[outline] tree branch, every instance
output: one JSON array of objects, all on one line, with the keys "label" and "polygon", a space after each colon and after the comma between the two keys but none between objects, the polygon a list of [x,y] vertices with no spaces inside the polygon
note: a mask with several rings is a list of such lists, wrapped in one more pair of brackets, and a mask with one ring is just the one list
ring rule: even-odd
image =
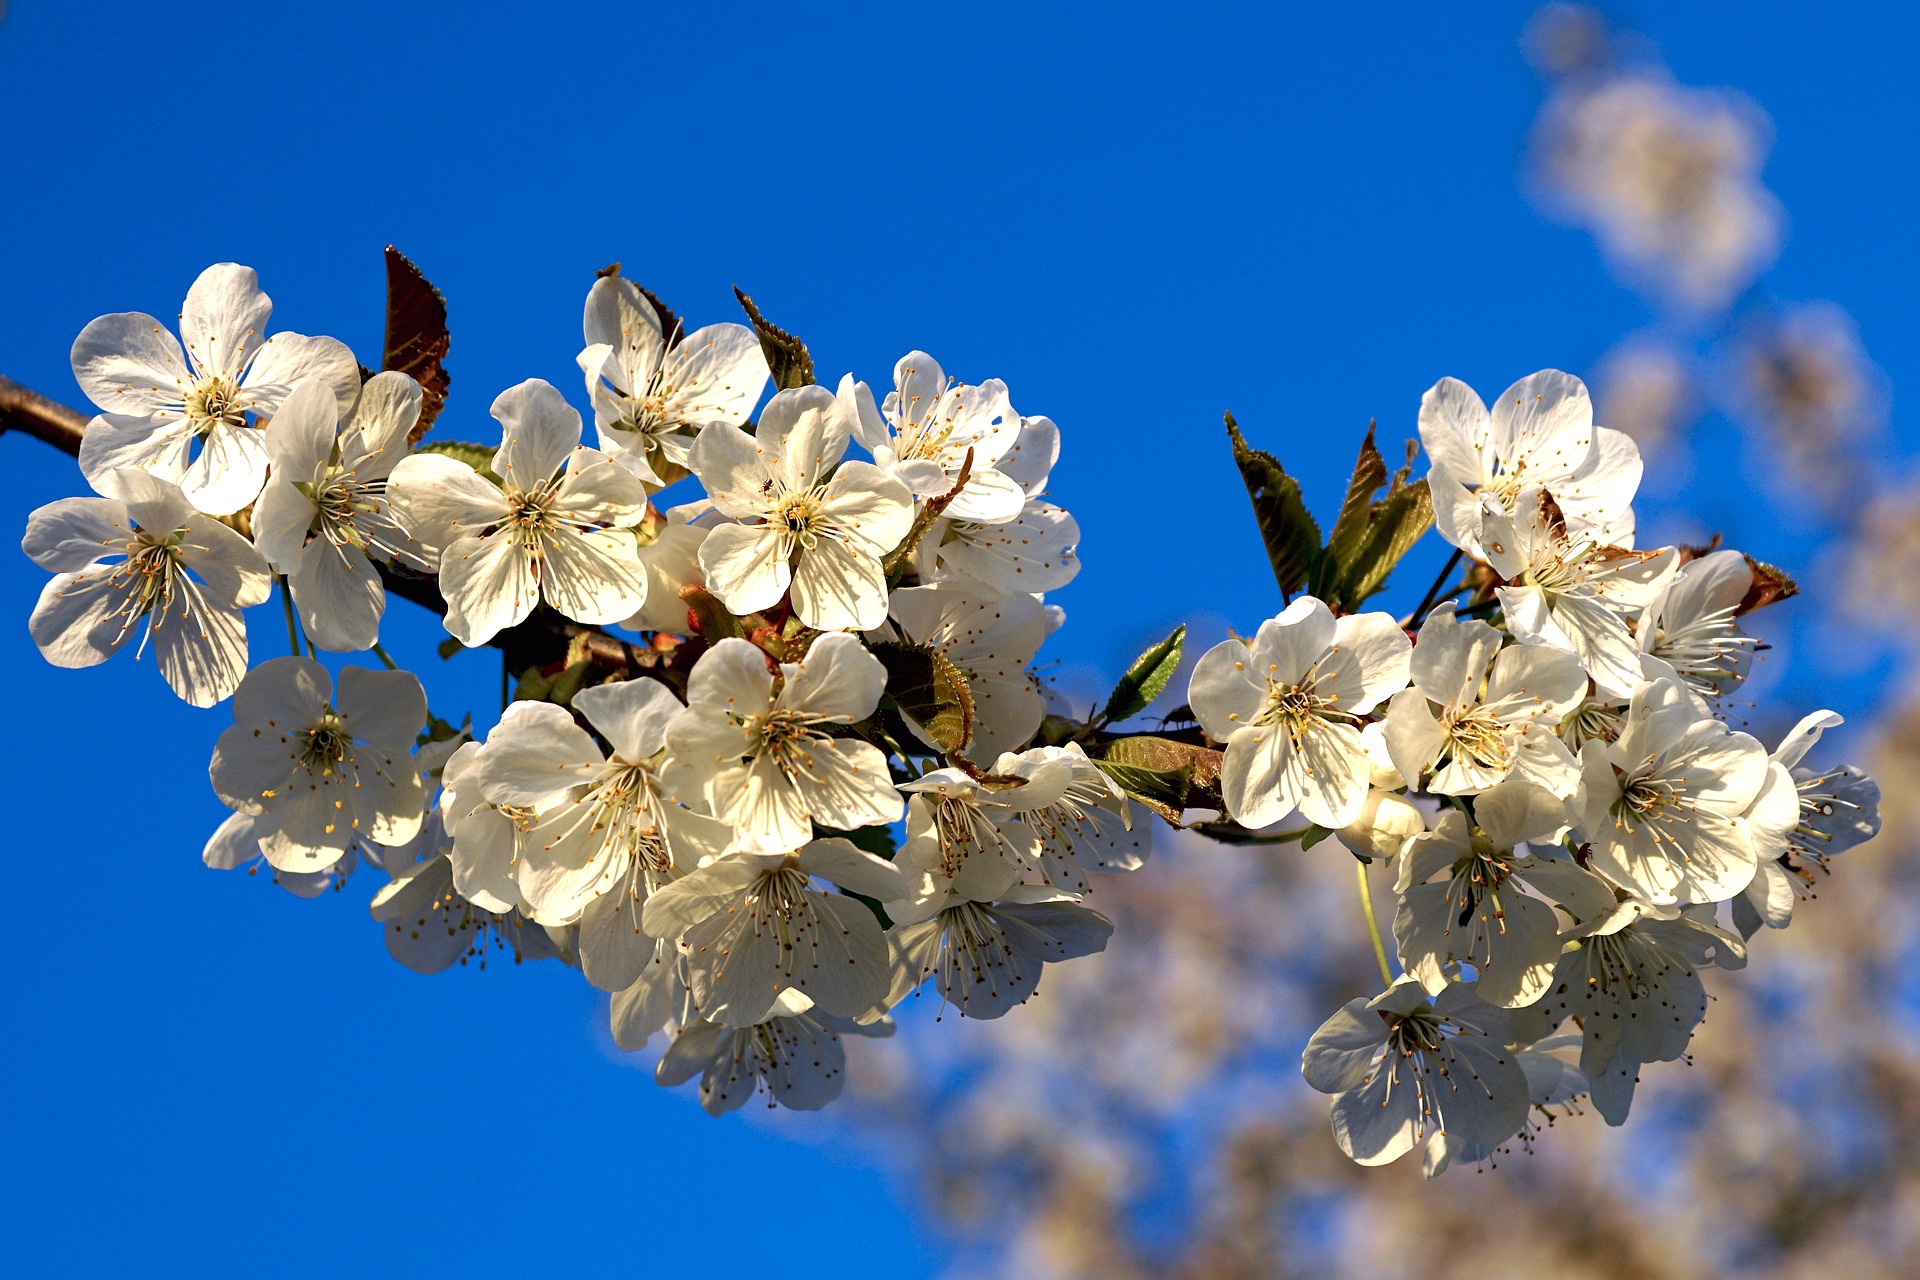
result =
[{"label": "tree branch", "polygon": [[[583,654],[598,669],[632,672],[666,667],[667,655],[642,645],[634,645],[597,627],[573,622],[543,605],[525,622],[492,638],[488,646],[503,650],[510,669],[518,671],[562,661],[570,651]],[[19,431],[76,457],[89,417],[0,375],[0,432]],[[444,617],[446,605],[435,578],[392,565],[378,564],[387,591]]]}]

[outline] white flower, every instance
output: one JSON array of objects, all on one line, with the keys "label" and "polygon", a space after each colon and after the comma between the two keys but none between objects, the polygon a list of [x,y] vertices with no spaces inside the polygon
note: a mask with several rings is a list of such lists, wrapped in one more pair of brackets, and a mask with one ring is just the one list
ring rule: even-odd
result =
[{"label": "white flower", "polygon": [[432,974],[475,959],[484,970],[489,949],[510,949],[515,962],[552,958],[560,953],[550,934],[536,923],[516,913],[493,911],[469,901],[456,890],[450,857],[443,852],[404,868],[372,899],[371,915],[382,924],[387,949],[394,959],[418,973]]},{"label": "white flower", "polygon": [[519,829],[514,875],[530,915],[545,926],[580,922],[582,971],[600,989],[619,992],[632,984],[655,955],[655,940],[640,929],[640,909],[653,889],[724,851],[733,833],[723,824],[685,808],[663,791],[658,770],[667,722],[683,708],[670,689],[656,680],[638,679],[580,690],[570,705],[613,749],[609,756],[564,707],[537,703],[493,730],[471,776],[483,796],[497,808],[534,808],[539,815]]},{"label": "white flower", "polygon": [[916,551],[922,581],[952,581],[989,598],[1057,590],[1073,580],[1081,566],[1076,553],[1081,532],[1074,518],[1063,509],[1045,501],[1029,500],[1015,519],[1007,523],[991,524],[937,520]]},{"label": "white flower", "polygon": [[1643,679],[1641,656],[1629,628],[1629,619],[1639,617],[1660,595],[1677,569],[1677,552],[1671,548],[1656,552],[1638,552],[1600,542],[1589,534],[1573,530],[1562,517],[1555,497],[1540,490],[1522,494],[1514,517],[1488,513],[1485,522],[1485,557],[1507,583],[1496,590],[1510,633],[1524,644],[1553,646],[1574,652],[1601,693],[1625,699]]},{"label": "white flower", "polygon": [[715,507],[737,522],[710,530],[698,553],[709,590],[738,616],[773,607],[791,590],[793,611],[809,628],[872,630],[886,618],[887,588],[881,560],[904,540],[913,523],[912,497],[904,485],[866,462],[842,462],[851,426],[830,392],[818,386],[781,390],[765,406],[754,436],[722,423],[700,433],[689,460]]},{"label": "white flower", "polygon": [[[457,748],[442,771],[441,790],[434,808],[435,818],[447,833],[452,888],[460,897],[489,912],[505,915],[525,906],[513,869],[519,832],[539,818],[537,809],[521,806],[497,807],[486,801],[478,786],[478,766],[487,744],[467,741]],[[517,700],[504,711],[494,733],[541,704]]]},{"label": "white flower", "polygon": [[1444,378],[1423,395],[1419,418],[1420,438],[1432,462],[1430,476],[1436,528],[1448,542],[1485,561],[1483,521],[1489,510],[1511,515],[1521,494],[1534,488],[1551,491],[1574,531],[1590,533],[1596,542],[1631,546],[1635,526],[1631,505],[1643,468],[1636,444],[1622,432],[1595,427],[1587,388],[1577,377],[1546,369],[1513,384],[1490,412],[1469,386],[1454,378]]},{"label": "white flower", "polygon": [[212,514],[229,514],[246,506],[260,491],[268,470],[268,450],[256,426],[273,415],[296,381],[317,377],[330,388],[343,409],[352,405],[360,387],[359,366],[349,348],[334,339],[282,332],[268,339],[264,333],[272,306],[252,269],[225,262],[205,269],[190,288],[179,320],[186,350],[156,318],[139,312],[102,315],[84,328],[71,349],[74,374],[83,391],[104,413],[88,425],[79,453],[79,466],[91,483],[115,469],[138,468],[177,482],[193,507]]},{"label": "white flower", "polygon": [[42,507],[31,514],[21,548],[35,564],[56,574],[42,590],[28,628],[44,657],[56,666],[75,668],[101,664],[119,650],[144,619],[162,675],[180,697],[195,706],[210,707],[233,692],[247,671],[247,643],[241,610],[266,600],[273,582],[265,561],[243,537],[208,516],[197,513],[175,485],[137,470],[99,474],[94,484],[103,496],[66,498]]},{"label": "white flower", "polygon": [[1732,917],[1743,938],[1749,938],[1762,927],[1785,928],[1791,921],[1797,898],[1796,874],[1808,874],[1808,864],[1826,865],[1828,858],[1875,837],[1881,828],[1879,784],[1851,764],[1816,772],[1800,763],[1825,730],[1843,723],[1842,717],[1828,710],[1806,715],[1770,755],[1771,767],[1768,782],[1748,814],[1758,861],[1752,882],[1731,902]]},{"label": "white flower", "polygon": [[1509,1013],[1480,1001],[1471,983],[1451,984],[1431,1004],[1420,984],[1405,976],[1377,997],[1351,1000],[1316,1030],[1303,1055],[1303,1075],[1314,1089],[1335,1095],[1332,1116],[1334,1137],[1344,1153],[1361,1165],[1389,1164],[1434,1133],[1462,1143],[1496,1145],[1516,1134],[1527,1117],[1530,1092],[1527,1078],[1507,1045],[1513,1041]]},{"label": "white flower", "polygon": [[[990,897],[995,890],[1018,879],[1020,872],[1033,866],[1031,838],[1033,829],[1016,821],[1016,811],[1004,802],[1010,791],[1024,789],[1016,786],[991,789],[959,768],[947,767],[929,771],[899,788],[908,795],[906,810],[906,839],[900,850],[900,864],[930,878],[932,885],[975,899]],[[1110,814],[1111,806],[1099,810]]]},{"label": "white flower", "polygon": [[862,721],[873,714],[885,685],[886,669],[849,634],[833,633],[817,637],[802,662],[780,664],[781,685],[777,692],[764,652],[742,639],[724,638],[698,660],[688,680],[688,708],[667,727],[666,786],[675,794],[704,799],[714,816],[736,828],[736,848],[755,853],[783,853],[811,839],[814,822],[843,830],[897,821],[904,807],[880,748],[860,740],[830,737],[825,728]]},{"label": "white flower", "polygon": [[523,621],[542,600],[568,618],[591,624],[618,622],[642,605],[648,585],[631,528],[645,518],[648,502],[642,482],[603,454],[580,446],[580,416],[551,385],[533,378],[500,394],[490,410],[503,426],[503,441],[491,464],[502,483],[497,487],[464,463],[440,454],[415,454],[400,461],[389,478],[387,496],[401,522],[431,553],[447,603],[446,628],[467,646],[481,646],[499,632]]},{"label": "white flower", "polygon": [[914,350],[895,364],[894,391],[886,396],[881,413],[875,411],[871,390],[848,375],[840,384],[839,398],[854,417],[857,441],[873,455],[880,468],[902,482],[918,498],[938,497],[950,493],[969,454],[973,459],[967,483],[945,508],[952,519],[988,524],[1009,521],[1020,513],[1026,498],[1022,485],[995,467],[1014,448],[1024,421],[1011,409],[1005,384],[996,378],[974,387],[951,382],[933,356]]},{"label": "white flower", "polygon": [[944,584],[895,590],[890,599],[890,612],[907,641],[939,650],[965,675],[973,704],[972,739],[965,754],[976,761],[991,761],[1002,752],[1022,748],[1037,733],[1045,714],[1044,702],[1028,670],[1048,632],[1043,605],[1032,596],[1020,595],[985,601],[960,588]]},{"label": "white flower", "polygon": [[1633,696],[1620,738],[1613,744],[1590,742],[1582,749],[1586,791],[1579,831],[1591,844],[1591,866],[1656,904],[1723,901],[1743,889],[1755,874],[1756,858],[1745,815],[1767,782],[1770,762],[1761,744],[1708,715],[1695,697],[1676,681],[1662,679],[1642,686]]},{"label": "white flower", "polygon": [[820,1012],[800,992],[788,990],[768,1021],[739,1028],[696,1019],[679,1032],[656,1067],[655,1079],[662,1086],[679,1085],[699,1073],[702,1108],[716,1116],[737,1109],[763,1088],[770,1104],[797,1110],[817,1110],[839,1097],[845,1082],[845,1049],[841,1042],[842,1035],[891,1036],[894,1025],[885,1020],[865,1026]]},{"label": "white flower", "polygon": [[885,998],[890,984],[886,940],[872,911],[854,897],[822,892],[809,883],[815,878],[883,902],[905,898],[907,887],[898,867],[840,838],[814,840],[791,854],[731,853],[656,890],[644,905],[643,926],[652,937],[680,938],[695,1003],[703,1017],[731,1026],[749,1026],[772,1016],[783,993],[795,988],[825,1012],[857,1018]]},{"label": "white flower", "polygon": [[883,904],[895,926],[889,935],[895,983],[885,1002],[891,1007],[931,976],[944,1001],[969,1018],[997,1018],[1035,994],[1045,964],[1103,951],[1114,927],[1107,918],[1081,904],[1077,896],[1053,888],[1018,883],[1016,866],[1002,861],[998,884],[977,883],[965,892],[925,874],[910,900]]},{"label": "white flower", "polygon": [[1025,784],[985,793],[1011,814],[1009,830],[1015,837],[1026,869],[1040,874],[1048,885],[1075,893],[1088,892],[1087,871],[1130,872],[1142,866],[1151,852],[1151,827],[1134,817],[1135,807],[1117,783],[1088,758],[1078,742],[1060,746],[1042,746],[1000,756],[992,768],[995,776],[1023,778]]},{"label": "white flower", "polygon": [[1739,941],[1715,926],[1711,907],[1662,907],[1629,897],[1583,920],[1562,934],[1563,941],[1579,942],[1559,956],[1547,996],[1536,1005],[1514,1015],[1524,1039],[1540,1039],[1569,1017],[1578,1018],[1583,1036],[1580,1067],[1595,1083],[1595,1102],[1612,1125],[1624,1118],[1624,1100],[1615,1116],[1611,1099],[1620,1093],[1619,1067],[1626,1065],[1626,1099],[1640,1063],[1675,1060],[1684,1055],[1693,1030],[1706,1013],[1707,997],[1697,971],[1711,964],[1735,970],[1746,962]]},{"label": "white flower", "polygon": [[1410,840],[1426,830],[1425,815],[1401,794],[1381,789],[1376,781],[1354,820],[1334,833],[1341,845],[1364,860],[1390,859],[1398,855]]},{"label": "white flower", "polygon": [[423,396],[419,384],[405,374],[384,371],[367,382],[348,422],[339,426],[338,403],[325,383],[310,379],[297,383],[264,433],[273,468],[251,518],[255,545],[286,576],[308,635],[317,647],[335,651],[367,649],[376,642],[386,595],[374,560],[405,559],[424,567],[423,560],[389,510],[385,495],[388,476],[408,451],[408,437],[419,416]]},{"label": "white flower", "polygon": [[[1563,1055],[1578,1046],[1578,1036],[1556,1036],[1515,1052],[1515,1058],[1528,1081],[1530,1114],[1516,1136],[1523,1149],[1531,1152],[1534,1139],[1542,1132],[1542,1122],[1533,1118],[1532,1111],[1547,1113],[1545,1124],[1551,1125],[1553,1107],[1570,1116],[1579,1113],[1574,1104],[1579,1096],[1590,1092],[1593,1086],[1587,1075]],[[1442,1173],[1454,1162],[1476,1163],[1488,1161],[1505,1149],[1505,1143],[1469,1143],[1442,1132],[1430,1139],[1423,1152],[1423,1175],[1430,1180]]]},{"label": "white flower", "polygon": [[690,634],[688,604],[681,594],[684,587],[705,587],[705,577],[699,561],[699,552],[711,527],[719,521],[709,502],[703,500],[665,510],[665,523],[656,530],[653,541],[641,546],[638,553],[647,577],[647,594],[639,611],[619,624],[628,630],[662,632],[677,635]]},{"label": "white flower", "polygon": [[[1545,836],[1553,821],[1539,823],[1510,785],[1484,794],[1475,805],[1475,828],[1460,811],[1445,811],[1434,829],[1410,840],[1400,866],[1397,887],[1402,895],[1392,928],[1403,965],[1431,993],[1438,994],[1449,982],[1448,966],[1463,962],[1474,967],[1481,999],[1501,1007],[1517,1007],[1532,1003],[1547,992],[1560,951],[1559,921],[1551,904],[1525,892],[1529,887],[1556,901],[1566,900],[1590,912],[1610,906],[1614,896],[1603,880],[1570,862],[1536,861],[1515,848],[1525,840]],[[1427,884],[1437,874],[1446,878]]]},{"label": "white flower", "polygon": [[1450,604],[1442,604],[1427,617],[1411,656],[1411,687],[1390,699],[1385,724],[1385,741],[1402,776],[1415,782],[1431,770],[1429,792],[1470,796],[1515,776],[1560,797],[1572,796],[1581,783],[1579,764],[1553,730],[1584,700],[1588,679],[1577,658],[1567,651],[1543,647],[1502,647],[1503,635],[1484,621],[1456,619]]},{"label": "white flower", "polygon": [[1252,829],[1270,825],[1297,808],[1308,821],[1334,830],[1352,823],[1366,799],[1371,769],[1357,720],[1407,684],[1412,645],[1391,617],[1384,612],[1335,618],[1323,602],[1303,596],[1260,627],[1250,645],[1234,638],[1211,648],[1196,664],[1189,686],[1189,703],[1209,737],[1227,744],[1221,774],[1223,794],[1233,819]]},{"label": "white flower", "polygon": [[[271,823],[259,816],[235,813],[228,816],[203,848],[203,864],[214,870],[234,870],[244,866],[252,873],[263,862],[259,839],[271,829]],[[272,882],[303,900],[317,898],[330,888],[343,885],[357,868],[359,859],[358,848],[350,848],[336,864],[309,872],[284,872],[270,867]]]},{"label": "white flower", "polygon": [[1723,697],[1745,679],[1757,641],[1740,629],[1736,618],[1754,579],[1746,557],[1735,551],[1721,549],[1682,565],[1676,578],[1636,622],[1636,638],[1642,653],[1645,679],[1678,678],[1704,699]]},{"label": "white flower", "polygon": [[411,754],[414,740],[427,721],[426,695],[411,673],[344,668],[336,706],[331,676],[318,663],[301,657],[270,659],[249,673],[234,695],[234,725],[221,734],[210,765],[210,779],[222,802],[238,813],[267,816],[272,829],[260,837],[261,852],[276,869],[305,873],[335,864],[357,837],[390,846],[406,843],[421,829],[426,791]]},{"label": "white flower", "polygon": [[771,375],[757,335],[745,326],[728,323],[710,325],[688,334],[663,333],[659,311],[634,283],[616,275],[597,279],[586,300],[583,325],[586,344],[577,361],[585,374],[601,447],[647,483],[659,487],[687,473],[692,440],[710,423],[737,425],[746,421]]}]

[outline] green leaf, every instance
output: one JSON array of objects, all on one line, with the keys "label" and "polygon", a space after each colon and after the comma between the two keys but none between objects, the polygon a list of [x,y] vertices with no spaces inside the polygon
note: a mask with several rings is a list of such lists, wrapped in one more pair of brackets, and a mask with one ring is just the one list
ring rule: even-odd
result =
[{"label": "green leaf", "polygon": [[794,335],[774,325],[763,317],[753,300],[736,286],[734,291],[759,338],[777,389],[786,389],[813,384],[815,380],[812,360],[805,344]]},{"label": "green leaf", "polygon": [[1341,609],[1346,612],[1356,612],[1365,601],[1385,587],[1390,573],[1410,548],[1433,524],[1433,507],[1426,479],[1395,488],[1386,499],[1374,505],[1365,537],[1342,567],[1342,581],[1336,594]]},{"label": "green leaf", "polygon": [[927,647],[877,643],[871,650],[888,671],[887,690],[903,713],[914,721],[940,749],[950,755],[960,753],[971,743],[975,714],[974,699],[964,674],[941,651]]},{"label": "green leaf", "polygon": [[415,452],[448,456],[465,463],[489,481],[498,484],[500,479],[491,469],[491,463],[497,448],[476,443],[463,441],[438,440],[421,444]]},{"label": "green leaf", "polygon": [[1349,561],[1366,535],[1371,520],[1373,496],[1387,480],[1388,474],[1384,460],[1375,443],[1375,424],[1370,422],[1338,516],[1329,538],[1314,588],[1323,597],[1334,587],[1332,580]]},{"label": "green leaf", "polygon": [[816,836],[823,838],[844,838],[862,850],[890,861],[895,858],[897,848],[891,830],[885,826],[866,826],[851,830],[837,829],[815,824]]},{"label": "green leaf", "polygon": [[445,299],[413,263],[389,244],[385,251],[388,291],[382,370],[404,372],[420,384],[424,393],[420,415],[409,434],[409,444],[415,444],[426,434],[444,405],[451,380],[443,362],[451,347]]},{"label": "green leaf", "polygon": [[1303,851],[1309,850],[1333,834],[1332,830],[1311,823],[1300,840],[1300,847]]},{"label": "green leaf", "polygon": [[1181,624],[1172,633],[1137,657],[1114,688],[1103,713],[1105,722],[1124,720],[1141,712],[1163,691],[1180,664],[1186,631],[1185,624]]},{"label": "green leaf", "polygon": [[1224,809],[1224,802],[1218,790],[1223,754],[1219,749],[1180,742],[1152,735],[1130,735],[1110,740],[1099,752],[1104,764],[1131,767],[1159,773],[1182,771],[1188,779],[1182,807]]},{"label": "green leaf", "polygon": [[1249,495],[1273,571],[1283,596],[1290,597],[1307,585],[1322,554],[1320,530],[1305,506],[1298,482],[1286,474],[1275,457],[1248,445],[1230,412],[1224,417],[1234,456]]},{"label": "green leaf", "polygon": [[1186,808],[1190,785],[1189,771],[1184,768],[1158,770],[1096,758],[1093,763],[1105,773],[1129,796],[1149,808],[1172,825],[1180,826],[1182,812]]}]

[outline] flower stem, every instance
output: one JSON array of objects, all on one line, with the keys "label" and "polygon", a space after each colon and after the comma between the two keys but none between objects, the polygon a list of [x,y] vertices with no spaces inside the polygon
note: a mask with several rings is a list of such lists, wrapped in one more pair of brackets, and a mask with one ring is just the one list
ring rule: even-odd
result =
[{"label": "flower stem", "polygon": [[286,577],[282,574],[279,578],[280,593],[282,597],[288,629],[291,655],[297,657],[301,655],[300,636],[297,619]]},{"label": "flower stem", "polygon": [[1463,552],[1457,547],[1445,563],[1421,602],[1409,616],[1405,626],[1416,627],[1424,620],[1427,613],[1438,603],[1442,589],[1463,558]]},{"label": "flower stem", "polygon": [[1369,863],[1356,860],[1356,871],[1360,900],[1375,957],[1384,983],[1391,987],[1393,977],[1375,914],[1367,872]]},{"label": "flower stem", "polygon": [[375,642],[371,647],[372,651],[380,660],[388,670],[398,670],[397,664],[387,653],[379,643]]}]

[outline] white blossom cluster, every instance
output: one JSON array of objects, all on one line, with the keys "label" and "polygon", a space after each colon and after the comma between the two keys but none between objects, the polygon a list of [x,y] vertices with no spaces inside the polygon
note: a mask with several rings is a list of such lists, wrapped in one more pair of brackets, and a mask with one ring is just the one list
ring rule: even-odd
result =
[{"label": "white blossom cluster", "polygon": [[[1077,573],[1075,521],[1043,496],[1060,444],[1053,422],[1016,413],[1003,383],[957,384],[924,352],[903,357],[883,398],[855,378],[766,392],[771,368],[756,331],[738,324],[666,328],[649,296],[618,274],[598,279],[586,301],[580,365],[595,418],[595,445],[560,390],[530,379],[493,401],[502,439],[496,451],[413,449],[424,391],[404,372],[364,374],[339,341],[267,331],[271,306],[252,269],[222,263],[193,283],[175,335],[147,314],[107,315],[87,326],[72,350],[76,379],[102,412],[88,425],[78,460],[97,496],[63,499],[32,513],[22,548],[52,574],[30,621],[43,655],[67,668],[102,663],[142,630],[172,690],[197,707],[233,701],[209,769],[214,791],[233,813],[204,851],[209,866],[267,865],[290,891],[312,897],[366,860],[390,877],[372,903],[395,958],[428,973],[502,945],[519,958],[560,957],[610,996],[614,1039],[630,1050],[671,1031],[657,1074],[663,1085],[698,1077],[708,1110],[736,1108],[759,1089],[786,1106],[820,1107],[842,1088],[842,1036],[890,1033],[889,1009],[927,982],[965,1017],[995,1018],[1033,994],[1046,964],[1102,949],[1112,927],[1084,902],[1091,872],[1138,868],[1150,834],[1121,788],[1073,741],[1036,745],[1046,707],[1030,665],[1064,615],[1042,599]],[[541,611],[576,624],[624,629],[656,664],[637,672],[588,671],[567,694],[515,700],[481,741],[431,718],[424,686],[378,646],[388,574],[434,577],[450,632],[464,646],[484,646]],[[291,654],[251,663],[244,616],[277,582],[286,594]],[[660,511],[651,495],[691,474],[706,496]],[[388,669],[328,668],[315,655],[371,650]]]},{"label": "white blossom cluster", "polygon": [[[633,1051],[665,1032],[659,1082],[692,1080],[716,1114],[760,1092],[788,1107],[821,1107],[843,1087],[846,1037],[890,1034],[890,1009],[926,985],[963,1016],[994,1019],[1034,994],[1047,964],[1103,950],[1113,926],[1087,903],[1095,873],[1138,869],[1149,854],[1151,816],[1240,839],[1290,818],[1396,870],[1398,980],[1376,933],[1385,988],[1336,1012],[1305,1051],[1307,1081],[1333,1095],[1335,1139],[1359,1163],[1390,1162],[1423,1142],[1430,1173],[1532,1136],[1536,1112],[1587,1096],[1611,1123],[1624,1119],[1642,1065],[1681,1057],[1706,1005],[1699,970],[1742,966],[1748,938],[1791,920],[1799,876],[1878,830],[1878,790],[1859,770],[1801,765],[1832,713],[1810,715],[1772,751],[1724,719],[1758,646],[1741,619],[1791,586],[1734,550],[1633,547],[1640,454],[1626,435],[1597,427],[1580,380],[1549,370],[1515,383],[1491,408],[1453,378],[1429,390],[1418,412],[1433,523],[1468,567],[1460,587],[1401,619],[1302,594],[1254,634],[1209,649],[1191,672],[1186,737],[1117,730],[1168,683],[1183,632],[1143,656],[1099,715],[1050,717],[1031,664],[1063,615],[1043,598],[1077,573],[1075,521],[1043,496],[1060,447],[1053,422],[1016,413],[1002,382],[956,383],[924,352],[903,356],[883,397],[849,374],[832,391],[800,375],[766,396],[778,345],[740,324],[683,329],[617,272],[588,293],[580,356],[597,442],[558,388],[530,379],[495,398],[499,447],[417,445],[423,388],[403,372],[370,374],[335,340],[264,333],[271,308],[252,271],[226,263],[195,281],[175,336],[145,314],[103,316],[74,345],[75,376],[99,408],[78,456],[94,492],[33,513],[23,550],[52,574],[30,624],[47,659],[70,668],[104,662],[142,627],[174,692],[198,707],[233,699],[209,772],[230,817],[205,848],[209,866],[265,865],[308,897],[370,862],[389,878],[372,903],[395,958],[428,973],[502,945],[519,958],[560,958],[609,996],[613,1039]],[[388,583],[432,580],[460,645],[508,644],[525,627],[617,640],[625,660],[554,654],[480,738],[430,715],[424,686],[378,646]],[[291,654],[251,664],[243,618],[280,583]],[[372,649],[386,669],[324,666],[316,655]],[[654,495],[691,477],[705,495],[661,510]]]},{"label": "white blossom cluster", "polygon": [[1772,750],[1723,719],[1757,647],[1740,623],[1768,570],[1732,550],[1634,549],[1632,503],[1642,467],[1629,438],[1595,425],[1584,385],[1548,370],[1512,385],[1490,409],[1463,383],[1446,378],[1425,395],[1419,420],[1439,532],[1478,567],[1470,604],[1433,606],[1411,636],[1387,613],[1335,616],[1318,599],[1298,598],[1247,641],[1228,640],[1203,656],[1191,677],[1190,706],[1210,737],[1227,744],[1220,779],[1228,812],[1249,828],[1297,813],[1359,853],[1396,862],[1392,934],[1404,972],[1377,995],[1354,998],[1313,1035],[1302,1064],[1308,1083],[1333,1096],[1333,1132],[1342,1150],[1361,1164],[1389,1163],[1421,1144],[1430,1176],[1457,1159],[1481,1160],[1511,1140],[1531,1141],[1536,1116],[1585,1096],[1610,1124],[1624,1122],[1642,1066],[1681,1058],[1708,1005],[1700,970],[1743,967],[1753,934],[1790,923],[1799,875],[1878,832],[1879,791],[1853,767],[1814,772],[1800,762],[1836,714],[1810,714]]}]

